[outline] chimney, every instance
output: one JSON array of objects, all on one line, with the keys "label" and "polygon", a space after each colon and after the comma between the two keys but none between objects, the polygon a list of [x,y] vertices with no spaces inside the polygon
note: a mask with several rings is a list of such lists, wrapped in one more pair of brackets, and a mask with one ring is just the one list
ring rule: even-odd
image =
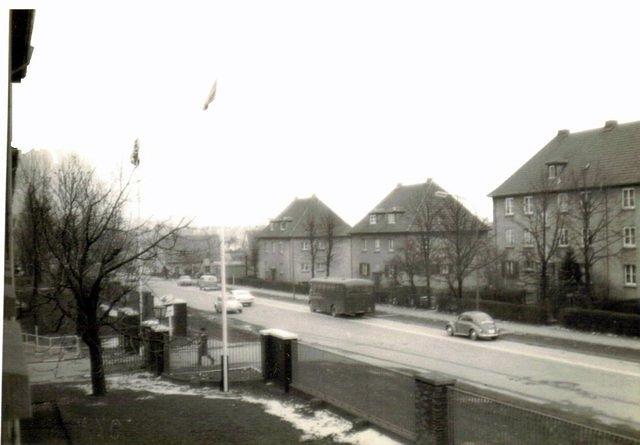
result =
[{"label": "chimney", "polygon": [[616,120],[609,120],[605,122],[604,130],[607,131],[609,131],[615,128],[618,124]]},{"label": "chimney", "polygon": [[563,137],[569,135],[570,131],[567,129],[560,129],[562,130],[558,130],[557,137]]}]

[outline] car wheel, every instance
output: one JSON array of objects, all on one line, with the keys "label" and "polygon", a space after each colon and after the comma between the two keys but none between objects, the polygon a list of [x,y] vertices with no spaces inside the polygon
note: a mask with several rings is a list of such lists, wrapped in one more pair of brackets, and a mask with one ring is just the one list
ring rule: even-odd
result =
[{"label": "car wheel", "polygon": [[238,312],[239,313],[241,314],[242,313],[242,309],[239,309]]},{"label": "car wheel", "polygon": [[447,326],[446,329],[446,331],[449,336],[453,336],[454,334],[454,332],[452,326]]},{"label": "car wheel", "polygon": [[474,341],[478,340],[478,336],[477,332],[473,329],[469,332],[469,335],[470,339]]},{"label": "car wheel", "polygon": [[337,311],[335,307],[335,306],[332,305],[330,311],[332,317],[337,317],[338,313],[337,315]]}]

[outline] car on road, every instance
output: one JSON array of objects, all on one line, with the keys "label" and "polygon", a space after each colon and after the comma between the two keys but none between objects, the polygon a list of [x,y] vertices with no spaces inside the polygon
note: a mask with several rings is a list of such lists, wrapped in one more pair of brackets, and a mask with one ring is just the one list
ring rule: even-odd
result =
[{"label": "car on road", "polygon": [[499,332],[496,326],[495,322],[491,316],[483,312],[477,311],[471,311],[460,314],[455,321],[447,323],[446,327],[446,331],[449,336],[460,335],[468,336],[471,340],[486,339],[495,339],[499,336]]},{"label": "car on road", "polygon": [[177,283],[178,286],[190,286],[194,285],[194,280],[188,275],[183,275],[178,278]]},{"label": "car on road", "polygon": [[231,291],[231,295],[236,299],[241,302],[243,306],[251,306],[255,300],[255,298],[249,290],[243,289],[235,289]]},{"label": "car on road", "polygon": [[217,290],[221,288],[219,284],[216,276],[212,275],[202,275],[198,280],[198,286],[200,290]]},{"label": "car on road", "polygon": [[[242,313],[243,307],[242,303],[233,296],[228,294],[226,304],[226,309],[227,313],[231,312],[236,313]],[[222,313],[222,304],[223,304],[221,295],[216,300],[214,304],[215,309],[217,313]]]}]

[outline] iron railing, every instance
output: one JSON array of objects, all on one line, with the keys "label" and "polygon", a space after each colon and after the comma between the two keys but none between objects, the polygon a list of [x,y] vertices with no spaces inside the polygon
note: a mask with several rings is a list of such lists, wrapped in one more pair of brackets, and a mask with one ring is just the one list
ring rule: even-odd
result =
[{"label": "iron railing", "polygon": [[448,393],[448,414],[450,435],[454,444],[477,443],[488,445],[509,445],[513,444],[528,445],[548,444],[561,445],[585,445],[589,444],[608,445],[640,445],[638,440],[554,416],[451,386]]}]

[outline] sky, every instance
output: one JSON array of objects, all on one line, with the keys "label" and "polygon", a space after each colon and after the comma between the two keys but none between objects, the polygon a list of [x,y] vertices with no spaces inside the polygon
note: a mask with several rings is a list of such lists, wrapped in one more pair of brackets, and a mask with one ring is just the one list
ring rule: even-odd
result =
[{"label": "sky", "polygon": [[[130,168],[129,159],[135,138],[141,140],[139,171],[142,215],[155,219],[189,217],[198,225],[260,225],[277,216],[295,197],[317,196],[353,226],[398,184],[414,184],[431,178],[481,216],[491,219],[493,206],[488,195],[562,129],[577,131],[604,126],[605,120],[640,121],[639,7],[630,1],[586,2],[422,1],[237,1],[229,2],[182,2],[159,6],[150,2],[102,2],[89,7],[79,3],[35,4],[34,50],[26,79],[13,88],[13,145],[26,152],[32,149],[75,151],[92,163],[104,177]],[[216,100],[206,112],[201,107],[215,79],[218,85]]]}]

